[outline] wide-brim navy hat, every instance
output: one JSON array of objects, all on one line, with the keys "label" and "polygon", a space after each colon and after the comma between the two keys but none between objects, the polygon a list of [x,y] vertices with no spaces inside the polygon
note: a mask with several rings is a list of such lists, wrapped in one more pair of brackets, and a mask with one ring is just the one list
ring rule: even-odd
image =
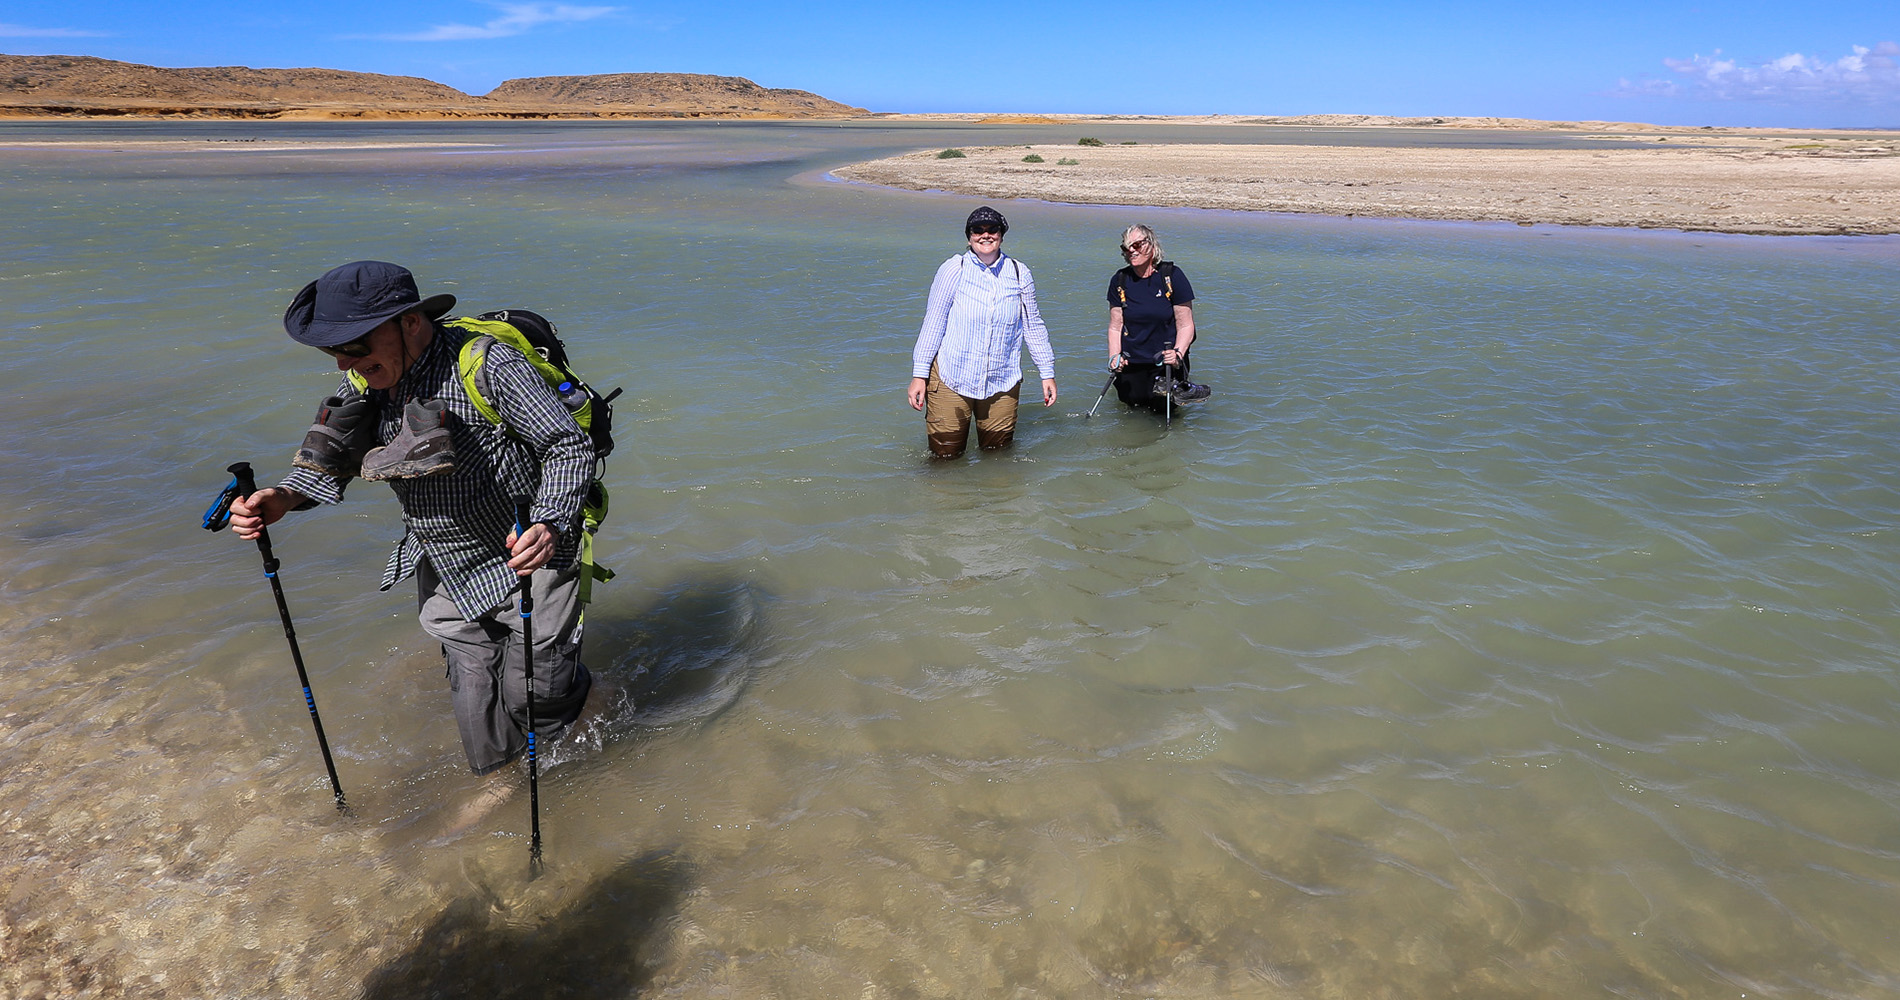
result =
[{"label": "wide-brim navy hat", "polygon": [[357,340],[393,317],[416,308],[432,321],[449,311],[457,301],[452,294],[440,294],[422,299],[411,271],[396,264],[366,260],[340,265],[304,287],[295,297],[284,315],[284,326],[291,339],[312,347],[331,347]]}]

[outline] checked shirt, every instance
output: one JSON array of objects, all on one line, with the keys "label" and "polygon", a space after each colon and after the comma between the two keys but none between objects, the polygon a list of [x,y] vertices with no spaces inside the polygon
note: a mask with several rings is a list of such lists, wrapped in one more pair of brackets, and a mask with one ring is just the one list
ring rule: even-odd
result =
[{"label": "checked shirt", "polygon": [[[581,506],[592,478],[595,458],[589,439],[539,373],[513,348],[499,342],[490,346],[484,366],[487,390],[506,425],[499,429],[478,412],[466,394],[456,367],[463,334],[437,324],[433,341],[393,388],[368,392],[379,408],[378,442],[386,444],[397,435],[404,405],[411,400],[443,399],[451,414],[448,422],[457,457],[454,472],[413,479],[388,481],[403,507],[405,531],[389,557],[381,583],[383,591],[412,575],[426,555],[465,620],[473,621],[507,602],[519,584],[515,572],[507,567],[506,537],[514,525],[512,496],[532,496],[531,520],[548,524],[559,536],[550,566],[566,568],[575,562],[579,550]],[[341,502],[348,480],[296,468],[279,484],[322,503]],[[357,392],[345,379],[337,395],[348,396]]]}]

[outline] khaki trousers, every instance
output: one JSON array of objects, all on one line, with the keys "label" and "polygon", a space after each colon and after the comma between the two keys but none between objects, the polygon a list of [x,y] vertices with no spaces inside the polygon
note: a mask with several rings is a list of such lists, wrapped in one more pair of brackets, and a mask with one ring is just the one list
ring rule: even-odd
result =
[{"label": "khaki trousers", "polygon": [[984,450],[1000,449],[1011,444],[1017,415],[1021,384],[985,399],[973,399],[962,395],[943,383],[934,359],[927,380],[925,415],[928,445],[935,458],[956,458],[965,452],[971,422],[976,424],[979,447]]}]

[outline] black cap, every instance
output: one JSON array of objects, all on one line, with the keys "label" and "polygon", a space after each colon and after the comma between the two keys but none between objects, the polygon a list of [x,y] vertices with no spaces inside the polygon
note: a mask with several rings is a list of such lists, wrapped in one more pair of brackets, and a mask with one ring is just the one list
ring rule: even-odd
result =
[{"label": "black cap", "polygon": [[284,314],[284,326],[291,339],[308,346],[327,347],[344,344],[362,337],[391,318],[416,308],[432,321],[454,307],[455,296],[441,293],[422,300],[411,271],[392,263],[363,260],[340,265],[299,291]]},{"label": "black cap", "polygon": [[1001,213],[988,206],[981,206],[971,213],[966,222],[965,232],[966,238],[978,224],[991,224],[998,225],[1003,233],[1008,233],[1008,222]]}]

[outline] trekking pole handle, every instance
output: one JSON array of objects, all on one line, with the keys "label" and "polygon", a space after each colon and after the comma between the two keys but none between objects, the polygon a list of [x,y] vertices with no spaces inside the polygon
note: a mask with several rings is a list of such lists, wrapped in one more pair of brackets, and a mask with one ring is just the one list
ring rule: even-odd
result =
[{"label": "trekking pole handle", "polygon": [[249,463],[241,461],[230,465],[227,469],[233,476],[238,489],[238,498],[247,498],[256,491],[256,487],[253,469]]},{"label": "trekking pole handle", "polygon": [[202,526],[206,531],[218,532],[224,530],[230,523],[230,509],[233,501],[239,497],[241,485],[235,475],[204,512]]},{"label": "trekking pole handle", "polygon": [[[247,499],[257,492],[253,469],[249,463],[240,461],[232,464],[226,470],[233,475],[237,498]],[[281,563],[274,558],[267,531],[260,527],[257,543],[263,556],[267,577],[274,577]]]},{"label": "trekking pole handle", "polygon": [[[515,525],[515,533],[517,541],[523,536],[530,524],[532,497],[518,496],[513,498]],[[524,588],[522,594],[528,608],[532,608],[532,600],[528,589]]]}]

